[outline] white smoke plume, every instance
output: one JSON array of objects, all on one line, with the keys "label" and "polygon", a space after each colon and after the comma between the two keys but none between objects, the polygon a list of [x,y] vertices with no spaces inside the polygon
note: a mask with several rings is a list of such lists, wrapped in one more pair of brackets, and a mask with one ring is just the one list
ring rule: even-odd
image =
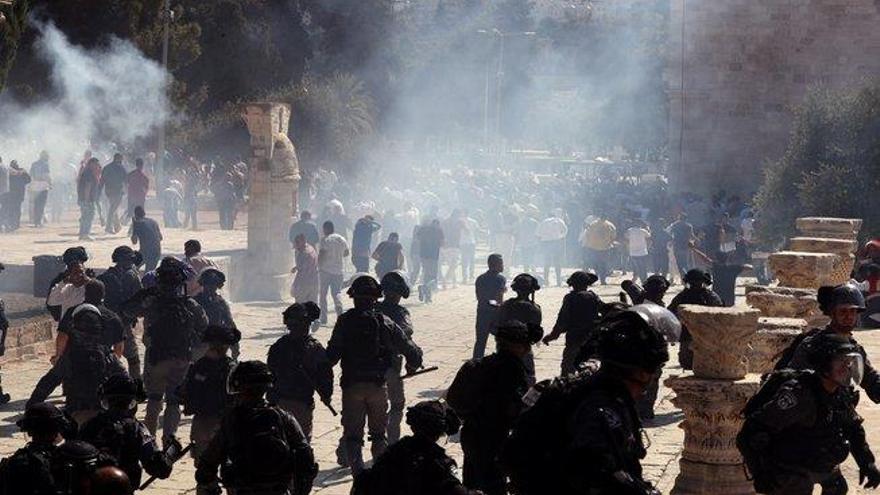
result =
[{"label": "white smoke plume", "polygon": [[22,105],[9,99],[0,99],[0,154],[6,163],[15,158],[25,168],[44,150],[50,152],[50,163],[54,171],[64,164],[78,161],[86,149],[103,148],[106,143],[115,143],[117,147],[125,147],[154,133],[158,125],[169,117],[170,112],[165,90],[166,80],[164,68],[147,58],[130,42],[113,38],[102,48],[90,50],[74,45],[52,24],[33,23],[39,32],[38,53],[50,66],[53,97],[34,105]]}]

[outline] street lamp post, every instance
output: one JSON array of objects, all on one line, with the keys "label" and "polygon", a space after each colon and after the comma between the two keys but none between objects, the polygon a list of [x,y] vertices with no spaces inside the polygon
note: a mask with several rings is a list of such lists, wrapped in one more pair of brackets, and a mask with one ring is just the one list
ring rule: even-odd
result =
[{"label": "street lamp post", "polygon": [[[168,76],[168,62],[170,35],[170,26],[173,16],[173,12],[170,6],[170,0],[164,0],[162,11],[164,23],[163,33],[162,56],[163,73],[166,93],[169,79]],[[164,179],[165,156],[166,140],[166,124],[164,120],[160,123],[158,134],[157,152],[155,169],[157,192],[162,187]]]},{"label": "street lamp post", "polygon": [[[502,109],[503,98],[502,97],[504,73],[505,39],[509,37],[531,37],[536,35],[536,32],[531,31],[509,32],[504,32],[496,28],[490,30],[477,30],[478,33],[492,36],[497,38],[499,47],[497,68],[496,72],[495,119],[495,129],[496,147],[500,154],[501,146],[501,131]],[[484,93],[483,120],[484,148],[488,147],[489,139],[489,111],[490,104],[489,100],[490,78],[490,61],[487,61]]]}]

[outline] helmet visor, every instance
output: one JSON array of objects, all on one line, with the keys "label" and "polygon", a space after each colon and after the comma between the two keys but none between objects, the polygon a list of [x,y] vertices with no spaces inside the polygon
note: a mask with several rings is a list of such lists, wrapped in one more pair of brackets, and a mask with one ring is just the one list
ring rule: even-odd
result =
[{"label": "helmet visor", "polygon": [[864,375],[864,360],[861,354],[857,352],[853,352],[838,356],[831,362],[830,378],[835,382],[844,387],[853,386],[859,386]]}]

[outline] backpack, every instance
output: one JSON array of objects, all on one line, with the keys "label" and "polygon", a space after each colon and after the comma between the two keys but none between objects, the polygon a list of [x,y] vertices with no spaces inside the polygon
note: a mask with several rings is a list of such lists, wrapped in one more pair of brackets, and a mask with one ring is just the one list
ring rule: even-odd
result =
[{"label": "backpack", "polygon": [[460,369],[446,393],[446,402],[460,417],[466,418],[474,416],[481,406],[483,401],[483,390],[484,374],[482,371],[482,359],[475,359],[466,362]]},{"label": "backpack", "polygon": [[189,358],[192,346],[193,330],[191,321],[192,314],[187,306],[187,298],[175,296],[161,295],[152,302],[153,307],[149,325],[150,343],[148,350],[148,360],[153,364],[168,358]]},{"label": "backpack", "polygon": [[573,413],[585,395],[592,390],[594,381],[591,373],[583,372],[540,382],[523,398],[529,402],[534,401],[532,406],[522,412],[513,427],[500,455],[500,460],[511,481],[512,493],[521,494],[539,494],[547,492],[547,479],[559,478],[553,475],[564,464],[561,459],[568,436],[566,429],[567,420]]},{"label": "backpack", "polygon": [[234,422],[232,426],[233,438],[232,447],[230,455],[237,478],[245,483],[284,480],[289,480],[294,467],[293,458],[285,431],[285,426],[281,413],[274,407],[265,406],[261,407],[235,410],[232,416]]}]

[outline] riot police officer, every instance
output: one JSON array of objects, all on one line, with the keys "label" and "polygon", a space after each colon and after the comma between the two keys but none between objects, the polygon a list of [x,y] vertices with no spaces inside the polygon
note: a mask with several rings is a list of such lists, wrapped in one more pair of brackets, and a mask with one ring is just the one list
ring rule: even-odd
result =
[{"label": "riot police officer", "polygon": [[858,288],[850,284],[843,284],[835,287],[827,286],[820,287],[817,296],[821,311],[832,319],[826,327],[821,329],[817,328],[798,336],[783,353],[774,369],[804,369],[808,367],[807,350],[809,341],[818,336],[826,334],[838,334],[847,337],[853,345],[857,348],[863,359],[864,370],[863,377],[859,384],[873,402],[880,403],[880,375],[870,362],[864,349],[855,339],[852,333],[858,323],[859,314],[866,309],[864,296]]},{"label": "riot police officer", "polygon": [[488,495],[506,495],[506,481],[498,457],[509,430],[523,406],[522,396],[529,390],[528,375],[523,360],[530,351],[532,340],[529,330],[523,322],[511,321],[499,324],[496,334],[496,352],[483,358],[473,359],[465,363],[459,371],[447,392],[447,402],[462,419],[461,445],[464,453],[463,482],[469,488],[483,491]]},{"label": "riot police officer", "polygon": [[[5,355],[5,342],[10,324],[6,314],[6,307],[4,301],[0,297],[0,356]],[[9,394],[3,392],[2,383],[2,378],[0,378],[0,405],[8,403],[11,399]],[[0,274],[5,270],[5,266],[0,262]]]},{"label": "riot police officer", "polygon": [[420,402],[407,410],[406,420],[412,431],[412,435],[404,437],[394,444],[374,463],[373,467],[363,472],[354,482],[353,495],[475,495],[480,492],[466,489],[455,475],[456,464],[437,443],[443,435],[454,435],[459,431],[460,421],[451,408],[441,401],[431,400]]},{"label": "riot police officer", "polygon": [[116,374],[106,380],[98,391],[103,411],[87,423],[80,431],[79,438],[93,445],[101,452],[114,458],[119,466],[125,473],[133,486],[140,486],[143,468],[149,475],[164,479],[170,476],[173,464],[177,459],[181,450],[180,444],[173,441],[166,452],[160,450],[153,437],[142,423],[135,418],[137,409],[138,385],[132,378],[123,374]]},{"label": "riot police officer", "polygon": [[5,495],[31,494],[36,495],[56,495],[55,482],[52,474],[51,463],[64,432],[75,429],[61,411],[51,403],[39,402],[27,407],[23,417],[16,423],[20,429],[29,435],[31,440],[25,447],[20,449],[0,463],[0,494]]},{"label": "riot police officer", "polygon": [[[532,407],[520,417],[505,447],[504,459],[511,475],[511,482],[517,494],[532,495],[547,493],[570,495],[585,493],[610,494],[660,494],[643,478],[641,462],[647,452],[642,439],[641,423],[634,402],[648,387],[668,359],[667,343],[664,334],[678,332],[678,320],[665,308],[643,305],[621,311],[612,309],[602,320],[598,333],[598,356],[602,364],[597,372],[574,375],[548,385]],[[557,387],[567,387],[569,392],[562,395]]]},{"label": "riot police officer", "polygon": [[[687,304],[717,307],[723,306],[723,302],[717,294],[708,287],[712,284],[712,276],[704,270],[696,268],[690,270],[684,275],[683,280],[686,286],[682,291],[674,297],[668,308],[672,312],[677,315],[679,306]],[[686,327],[682,327],[681,339],[679,344],[678,359],[682,368],[688,370],[692,368],[693,358],[693,352],[690,346],[692,339]]]},{"label": "riot police officer", "polygon": [[[515,292],[516,296],[503,302],[500,307],[498,317],[498,322],[518,321],[525,324],[529,332],[532,346],[541,341],[543,335],[541,306],[534,302],[534,294],[541,288],[537,279],[529,274],[523,273],[515,276],[511,284],[511,290]],[[524,363],[527,370],[530,386],[536,382],[534,357],[531,348],[524,358]]]},{"label": "riot police officer", "polygon": [[[380,283],[384,297],[377,305],[379,311],[399,326],[411,340],[413,336],[413,326],[410,311],[400,304],[401,300],[409,298],[410,288],[405,274],[399,271],[391,271],[383,276]],[[406,402],[404,382],[401,376],[403,365],[403,356],[397,354],[392,360],[392,365],[386,376],[389,402],[387,437],[390,445],[396,442],[400,439],[400,426],[403,419],[403,413]]]},{"label": "riot police officer", "polygon": [[823,494],[845,494],[849,488],[838,467],[851,453],[859,467],[860,481],[867,488],[880,487],[880,473],[875,464],[875,459],[867,443],[861,417],[855,411],[858,394],[851,388],[860,382],[862,355],[859,348],[844,335],[823,332],[803,344],[811,370],[778,370],[769,375],[759,392],[749,401],[745,409],[745,422],[737,438],[737,445],[743,456],[754,480],[756,490],[771,495],[810,495],[815,484],[821,485]]},{"label": "riot police officer", "polygon": [[[237,327],[235,323],[228,303],[219,292],[225,284],[226,278],[223,272],[215,268],[205,268],[198,277],[198,282],[202,290],[194,298],[204,310],[208,319],[208,324],[216,326],[235,329]],[[199,335],[193,350],[193,359],[197,360],[203,356],[207,348],[200,341],[202,336]],[[232,356],[236,361],[240,353],[239,346],[237,342],[232,348]]]},{"label": "riot police officer", "polygon": [[158,286],[143,289],[124,305],[124,311],[128,314],[144,317],[144,335],[146,361],[145,386],[148,398],[144,423],[154,436],[158,426],[158,417],[162,409],[164,399],[166,408],[163,420],[163,441],[175,436],[180,420],[180,406],[177,390],[185,378],[192,355],[192,346],[196,335],[201,335],[207,326],[207,316],[199,304],[185,295],[186,272],[182,262],[167,256],[156,269]]},{"label": "riot police officer", "polygon": [[125,337],[124,356],[127,362],[129,375],[136,380],[142,380],[141,361],[133,330],[137,322],[137,319],[122,312],[123,304],[143,288],[135,266],[138,254],[128,246],[123,245],[116,248],[112,254],[112,261],[116,264],[97,277],[105,286],[105,305],[119,316],[124,326]]},{"label": "riot police officer", "polygon": [[380,284],[370,275],[362,275],[352,281],[347,294],[354,299],[354,307],[344,313],[338,318],[327,347],[327,355],[332,366],[341,361],[342,414],[344,460],[356,475],[363,469],[362,447],[365,418],[368,426],[373,458],[377,458],[387,447],[386,432],[388,420],[387,412],[388,402],[386,376],[396,355],[404,355],[407,372],[416,371],[422,364],[422,352],[397,324],[377,310],[376,303],[382,294]]},{"label": "riot police officer", "polygon": [[333,390],[333,372],[324,347],[309,334],[312,323],[320,319],[320,308],[313,302],[291,304],[282,314],[284,323],[290,333],[282,337],[271,346],[268,352],[267,364],[275,377],[275,383],[269,394],[269,399],[295,417],[309,442],[311,441],[314,409],[315,405],[314,396],[316,391],[324,404],[330,404]]},{"label": "riot police officer", "polygon": [[580,349],[589,338],[593,331],[595,322],[599,319],[602,301],[589,287],[599,279],[594,272],[576,271],[568,278],[567,283],[572,289],[564,298],[553,329],[543,340],[546,345],[555,340],[564,333],[566,337],[561,366],[561,372],[563,376],[572,373],[576,370],[575,362]]},{"label": "riot police officer", "polygon": [[281,408],[267,403],[263,397],[273,384],[273,376],[267,365],[259,361],[245,361],[238,364],[229,377],[229,392],[235,396],[235,406],[224,413],[220,428],[201,457],[195,474],[199,494],[219,494],[217,471],[221,465],[227,464],[222,473],[223,484],[233,493],[245,493],[255,495],[305,495],[309,493],[318,470],[312,450],[296,420]]},{"label": "riot police officer", "polygon": [[648,277],[644,282],[644,288],[630,280],[626,280],[621,283],[622,288],[632,301],[633,305],[641,304],[648,302],[660,305],[665,307],[664,297],[670,286],[670,282],[660,274],[655,274]]},{"label": "riot police officer", "polygon": [[207,347],[204,356],[191,365],[179,392],[179,397],[184,407],[184,415],[194,415],[191,426],[190,438],[192,443],[191,453],[196,462],[220,426],[220,422],[225,410],[231,403],[231,398],[225,388],[235,361],[228,356],[229,348],[240,341],[241,334],[237,329],[211,325],[205,331],[202,340]]}]

